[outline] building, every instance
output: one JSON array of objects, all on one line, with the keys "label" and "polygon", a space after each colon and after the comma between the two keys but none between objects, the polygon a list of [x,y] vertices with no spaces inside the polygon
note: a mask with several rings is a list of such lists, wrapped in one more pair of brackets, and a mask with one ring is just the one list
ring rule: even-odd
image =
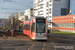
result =
[{"label": "building", "polygon": [[[58,16],[67,15],[69,12],[69,4],[70,0],[34,0],[34,16],[42,16],[47,17],[49,22],[51,22],[54,20],[51,18]],[[52,28],[52,23],[49,23],[48,26],[48,27]]]},{"label": "building", "polygon": [[53,29],[56,30],[67,31],[70,32],[68,31],[72,32],[75,32],[75,15],[67,15],[65,16],[61,16],[53,17]]},{"label": "building", "polygon": [[15,13],[15,19],[19,19],[20,16],[24,16],[24,13]]},{"label": "building", "polygon": [[19,20],[25,21],[25,16],[23,15],[24,16],[19,16]]},{"label": "building", "polygon": [[33,8],[30,9],[27,10],[26,9],[24,13],[25,19],[26,20],[30,19],[33,15]]},{"label": "building", "polygon": [[70,12],[73,16],[75,13],[75,0],[70,0],[70,11],[72,12]]},{"label": "building", "polygon": [[6,19],[0,19],[0,30],[3,30],[4,27],[7,28],[7,24],[8,20]]}]

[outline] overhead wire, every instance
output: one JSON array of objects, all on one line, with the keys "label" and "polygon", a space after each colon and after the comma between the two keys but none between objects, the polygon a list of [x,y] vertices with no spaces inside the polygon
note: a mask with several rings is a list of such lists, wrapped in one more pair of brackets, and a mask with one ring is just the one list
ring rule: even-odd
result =
[{"label": "overhead wire", "polygon": [[[4,0],[3,1],[3,3],[0,11],[3,10],[17,10],[18,11],[18,9],[17,9],[9,8],[3,8],[5,2],[8,2]],[[15,1],[15,3],[33,3],[31,2],[19,2]],[[8,13],[0,12],[1,15],[2,13],[5,14],[10,14],[12,13]],[[19,9],[19,10],[26,10],[24,9]],[[30,7],[29,5],[28,7]],[[14,13],[15,13],[15,12],[14,11]]]}]

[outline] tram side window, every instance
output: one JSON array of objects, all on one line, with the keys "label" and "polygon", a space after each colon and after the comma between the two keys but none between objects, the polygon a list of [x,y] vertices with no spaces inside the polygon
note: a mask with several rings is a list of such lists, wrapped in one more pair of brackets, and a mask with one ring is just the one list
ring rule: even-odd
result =
[{"label": "tram side window", "polygon": [[24,30],[29,30],[29,25],[27,24],[25,25],[24,26]]},{"label": "tram side window", "polygon": [[35,23],[33,23],[32,26],[32,32],[36,31],[35,30]]},{"label": "tram side window", "polygon": [[26,29],[24,24],[23,29],[25,30]]},{"label": "tram side window", "polygon": [[26,30],[29,30],[29,25],[27,23],[27,27]]}]

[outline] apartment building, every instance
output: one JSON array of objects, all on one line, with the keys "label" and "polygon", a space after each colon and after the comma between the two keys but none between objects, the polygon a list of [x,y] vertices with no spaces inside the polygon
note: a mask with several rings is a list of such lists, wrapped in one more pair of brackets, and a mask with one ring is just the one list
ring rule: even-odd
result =
[{"label": "apartment building", "polygon": [[33,8],[25,10],[24,15],[25,17],[25,21],[26,20],[30,19],[33,15]]},{"label": "apartment building", "polygon": [[7,19],[0,19],[0,30],[3,30],[4,27],[7,28]]},{"label": "apartment building", "polygon": [[58,16],[67,15],[69,12],[69,4],[70,0],[34,0],[34,16],[43,16],[47,18],[50,23],[48,23],[48,27],[51,28],[52,28],[52,23],[53,19],[52,18],[56,16]]},{"label": "apartment building", "polygon": [[23,15],[24,16],[19,16],[19,20],[24,21],[25,21],[25,16]]}]

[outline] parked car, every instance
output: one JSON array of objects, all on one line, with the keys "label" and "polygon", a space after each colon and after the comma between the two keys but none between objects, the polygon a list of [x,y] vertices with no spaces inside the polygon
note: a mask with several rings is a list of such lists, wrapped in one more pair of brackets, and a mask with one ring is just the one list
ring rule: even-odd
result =
[{"label": "parked car", "polygon": [[19,29],[16,31],[21,32],[23,31],[23,29]]},{"label": "parked car", "polygon": [[15,32],[17,32],[17,30],[15,29],[12,30]]},{"label": "parked car", "polygon": [[20,29],[20,32],[23,32],[23,29]]},{"label": "parked car", "polygon": [[17,29],[18,32],[20,32],[20,29]]}]

